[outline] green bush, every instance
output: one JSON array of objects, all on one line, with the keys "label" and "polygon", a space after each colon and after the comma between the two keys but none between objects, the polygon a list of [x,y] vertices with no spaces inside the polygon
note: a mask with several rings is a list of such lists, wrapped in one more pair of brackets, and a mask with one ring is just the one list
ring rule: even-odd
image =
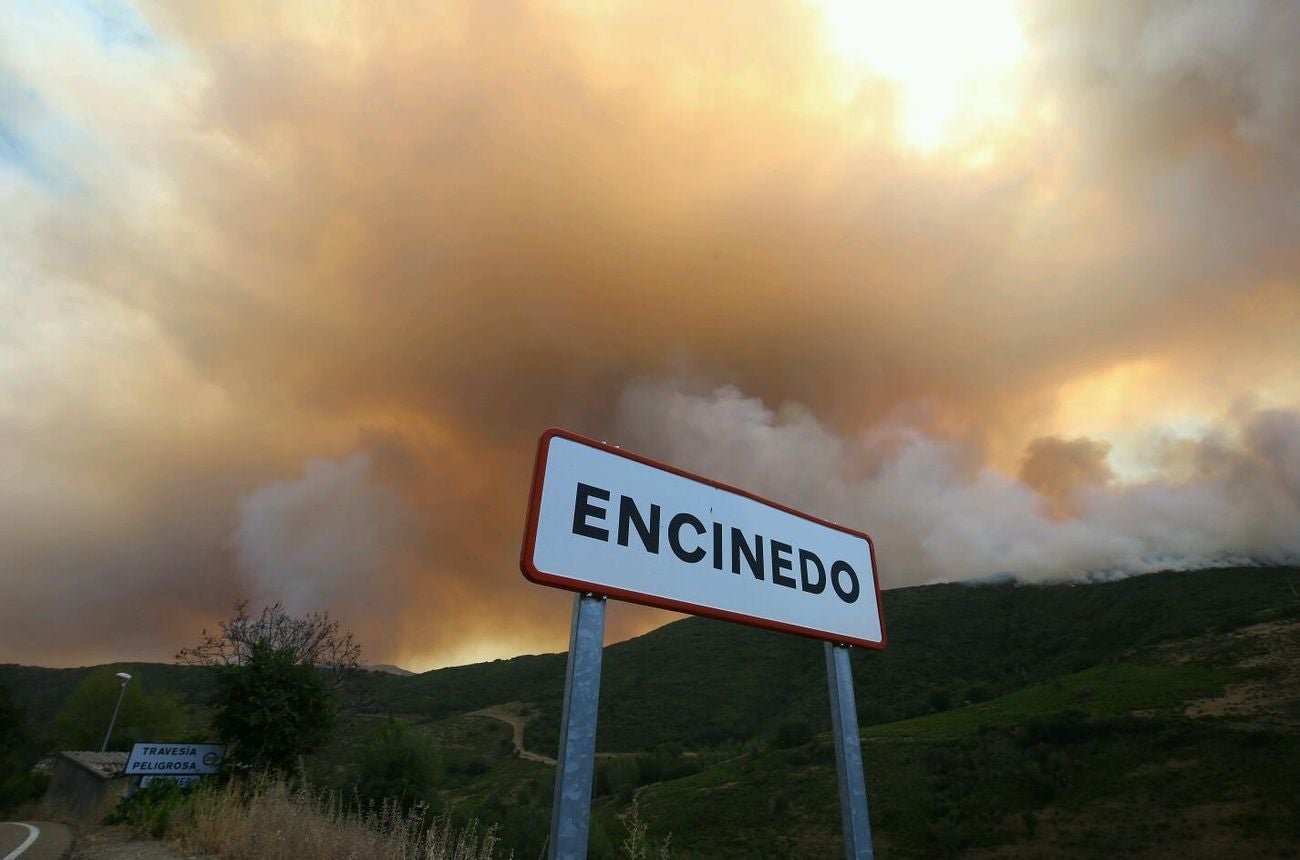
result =
[{"label": "green bush", "polygon": [[169,823],[177,813],[188,807],[194,787],[182,787],[175,781],[168,779],[157,779],[148,786],[140,789],[121,800],[105,821],[110,824],[123,823],[133,826],[155,838],[161,837],[166,831]]},{"label": "green bush", "polygon": [[26,771],[18,771],[0,777],[0,815],[4,815],[24,804],[38,800],[44,795],[50,781],[48,774]]},{"label": "green bush", "polygon": [[613,794],[618,795],[622,790],[633,791],[643,780],[643,774],[639,762],[639,757],[627,757],[621,756],[597,761],[594,779],[594,796],[603,796]]},{"label": "green bush", "polygon": [[787,721],[780,724],[776,734],[776,747],[783,749],[789,749],[801,746],[809,742],[814,735],[811,727],[806,721]]},{"label": "green bush", "polygon": [[402,722],[390,718],[371,732],[359,754],[356,767],[356,791],[363,799],[378,801],[387,798],[396,798],[405,809],[419,802],[431,809],[436,809],[438,802],[438,787],[443,777],[443,763],[437,743],[431,736]]},{"label": "green bush", "polygon": [[50,780],[47,775],[32,772],[31,767],[37,758],[37,749],[26,723],[24,711],[13,700],[6,687],[0,684],[0,815],[5,814],[23,804],[41,798]]},{"label": "green bush", "polygon": [[283,773],[292,769],[301,757],[313,751],[329,739],[334,723],[334,706],[325,682],[318,671],[311,664],[298,661],[292,648],[273,649],[263,640],[252,645],[245,663],[219,667],[217,671],[217,690],[213,702],[215,713],[212,723],[222,740],[229,744],[226,765],[249,773],[267,769]]}]

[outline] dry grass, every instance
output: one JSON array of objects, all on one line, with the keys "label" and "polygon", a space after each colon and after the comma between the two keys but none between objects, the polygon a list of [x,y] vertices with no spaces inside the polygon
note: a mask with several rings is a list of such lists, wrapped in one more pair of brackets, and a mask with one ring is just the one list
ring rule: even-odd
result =
[{"label": "dry grass", "polygon": [[323,860],[493,860],[496,856],[496,839],[494,827],[479,834],[476,822],[456,834],[446,817],[429,824],[421,808],[404,812],[397,803],[366,806],[345,804],[336,794],[314,790],[308,786],[292,787],[283,780],[261,779],[246,783],[233,782],[224,787],[200,792],[194,798],[190,812],[172,831],[188,850],[236,860],[297,860],[306,856]]},{"label": "dry grass", "polygon": [[638,800],[634,797],[630,808],[619,816],[627,831],[627,835],[620,847],[627,860],[663,860],[669,860],[671,853],[670,847],[671,835],[667,836],[655,852],[651,843],[647,836],[648,824],[640,818]]}]

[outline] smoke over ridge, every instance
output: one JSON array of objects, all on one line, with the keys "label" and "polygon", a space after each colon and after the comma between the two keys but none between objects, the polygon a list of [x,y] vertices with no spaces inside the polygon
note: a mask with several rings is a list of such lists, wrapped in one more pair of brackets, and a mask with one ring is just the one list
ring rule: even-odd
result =
[{"label": "smoke over ridge", "polygon": [[[797,403],[774,411],[730,386],[699,394],[670,383],[649,381],[627,389],[620,406],[620,436],[636,448],[838,522],[869,528],[875,533],[883,584],[890,586],[1011,575],[1025,581],[1248,563],[1286,563],[1300,558],[1300,417],[1289,411],[1257,411],[1232,416],[1217,438],[1182,441],[1164,454],[1166,468],[1182,477],[1121,483],[1096,468],[1080,472],[1071,460],[1081,447],[1094,455],[1099,449],[1087,440],[1036,439],[1025,462],[1041,475],[1057,468],[1053,499],[1020,480],[977,464],[961,442],[930,435],[914,426],[886,421],[851,437],[835,433]],[[1072,515],[1057,516],[1061,503],[1069,504]]]},{"label": "smoke over ridge", "polygon": [[[1019,14],[1024,48],[993,112],[955,120],[936,150],[910,147],[902,123],[920,88],[838,57],[816,3],[560,2],[208,5],[121,1],[98,5],[33,3],[0,19],[0,474],[0,659],[60,664],[170,655],[242,595],[330,611],[358,633],[370,660],[424,666],[563,647],[567,597],[523,583],[516,563],[534,443],[542,428],[555,424],[697,470],[871,532],[888,586],[1011,573],[1028,579],[1296,557],[1300,464],[1300,6],[1285,2],[1025,3]],[[622,606],[609,617],[611,639],[663,622],[663,613]]]}]

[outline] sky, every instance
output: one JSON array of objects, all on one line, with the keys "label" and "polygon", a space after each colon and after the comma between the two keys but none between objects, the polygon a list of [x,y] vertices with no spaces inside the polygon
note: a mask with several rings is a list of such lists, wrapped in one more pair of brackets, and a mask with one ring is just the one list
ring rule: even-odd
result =
[{"label": "sky", "polygon": [[[729,2],[164,3],[147,0],[13,0],[0,8],[0,662],[58,665],[169,658],[243,599],[329,613],[358,635],[367,660],[423,669],[565,648],[571,597],[524,581],[517,565],[536,439],[552,425],[604,440],[871,533],[883,587],[1006,577],[1032,582],[1300,558],[1300,42],[1300,4],[1273,2]],[[640,634],[676,616],[620,603],[607,614],[608,641]]]}]

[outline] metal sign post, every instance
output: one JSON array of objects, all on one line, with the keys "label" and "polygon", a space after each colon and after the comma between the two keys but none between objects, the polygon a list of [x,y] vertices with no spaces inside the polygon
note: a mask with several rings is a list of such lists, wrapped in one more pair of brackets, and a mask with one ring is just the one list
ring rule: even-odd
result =
[{"label": "metal sign post", "polygon": [[866,790],[851,668],[849,646],[826,642],[825,647],[826,660],[844,839],[844,855],[847,860],[873,860],[874,854],[871,839]]},{"label": "metal sign post", "polygon": [[579,592],[575,597],[566,675],[559,751],[558,755],[549,843],[551,860],[583,860],[587,855],[589,823],[595,755],[595,745],[606,604],[606,597]]}]

